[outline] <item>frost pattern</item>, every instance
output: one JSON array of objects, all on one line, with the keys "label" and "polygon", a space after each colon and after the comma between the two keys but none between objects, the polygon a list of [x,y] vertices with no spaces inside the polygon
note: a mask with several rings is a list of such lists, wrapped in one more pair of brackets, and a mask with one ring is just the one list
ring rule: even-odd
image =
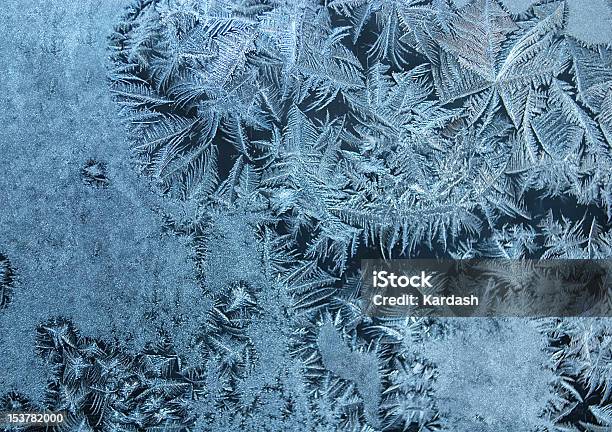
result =
[{"label": "frost pattern", "polygon": [[[145,430],[159,427],[192,430],[408,431],[465,430],[497,431],[511,423],[513,430],[603,430],[610,425],[610,322],[559,320],[538,321],[539,333],[525,330],[525,340],[502,345],[506,355],[528,345],[530,370],[517,355],[512,371],[486,362],[501,362],[495,331],[514,324],[492,323],[482,333],[482,350],[460,343],[451,322],[422,319],[389,320],[364,317],[357,301],[361,281],[357,261],[363,257],[611,258],[612,160],[612,58],[609,45],[576,39],[569,20],[577,11],[573,2],[540,0],[536,2],[416,0],[257,1],[140,0],[133,3],[111,37],[110,87],[128,127],[133,151],[142,173],[154,180],[171,205],[164,218],[166,230],[189,240],[197,265],[201,292],[186,299],[167,291],[154,292],[146,316],[158,337],[136,354],[117,343],[82,337],[71,321],[60,317],[39,325],[36,350],[53,371],[45,401],[46,407],[70,412],[69,430]],[[452,381],[453,363],[462,371],[475,364],[486,372],[486,382]],[[448,380],[471,387],[467,408],[449,397]],[[515,417],[498,404],[523,402],[530,398],[538,401]],[[511,380],[523,386],[490,398],[488,383],[499,388]],[[5,407],[30,403],[15,392],[0,400]],[[97,183],[103,170],[94,163],[81,174]],[[442,356],[451,347],[455,360]]]},{"label": "frost pattern", "polygon": [[81,169],[81,177],[83,182],[88,185],[102,188],[107,187],[110,181],[107,176],[107,168],[106,163],[98,161],[91,159],[89,159]]},{"label": "frost pattern", "polygon": [[[473,254],[488,255],[488,246],[500,230],[518,231],[507,224],[539,228],[547,214],[541,210],[562,194],[589,213],[585,224],[605,222],[600,212],[610,215],[609,141],[610,55],[605,46],[587,47],[564,34],[568,7],[561,1],[532,6],[527,15],[516,18],[495,1],[479,0],[455,10],[441,1],[431,5],[332,1],[327,8],[317,2],[256,4],[189,2],[179,7],[149,1],[133,8],[114,38],[116,68],[112,75],[113,89],[132,127],[135,152],[141,156],[142,168],[170,195],[208,205],[224,203],[266,210],[265,222],[288,234],[291,243],[341,275],[361,248],[376,248],[390,256],[453,252],[469,241]],[[536,196],[545,202],[536,206]]]},{"label": "frost pattern", "polygon": [[[143,172],[153,178],[166,196],[196,204],[199,214],[219,217],[219,208],[241,215],[258,240],[265,284],[288,298],[287,317],[279,324],[290,335],[290,356],[302,363],[303,386],[310,390],[307,406],[322,430],[435,430],[439,428],[497,430],[504,425],[515,429],[593,427],[609,425],[605,403],[610,380],[597,369],[570,369],[555,361],[536,370],[537,386],[505,393],[506,401],[540,397],[531,409],[510,420],[511,413],[487,408],[486,384],[472,386],[473,411],[478,418],[456,421],[459,406],[445,400],[438,384],[448,378],[449,368],[419,354],[414,344],[438,340],[442,350],[455,343],[447,323],[424,320],[388,321],[362,317],[356,299],[361,280],[357,266],[359,257],[392,257],[609,258],[611,244],[608,223],[612,215],[611,134],[612,67],[609,46],[574,38],[576,5],[564,1],[510,2],[387,1],[305,0],[298,2],[145,1],[134,5],[112,38],[114,67],[110,87],[121,104]],[[539,329],[553,347],[568,341],[545,326]],[[509,379],[507,371],[491,368],[489,380],[497,387]],[[457,353],[461,365],[470,365],[471,347]],[[528,342],[531,350],[548,349],[545,343]],[[493,353],[483,347],[487,361],[500,361]],[[603,391],[602,398],[584,398],[587,387],[590,394]],[[609,323],[602,323],[601,332],[609,338]],[[197,231],[198,219],[193,217],[190,230]],[[524,375],[523,365],[510,373]]]}]

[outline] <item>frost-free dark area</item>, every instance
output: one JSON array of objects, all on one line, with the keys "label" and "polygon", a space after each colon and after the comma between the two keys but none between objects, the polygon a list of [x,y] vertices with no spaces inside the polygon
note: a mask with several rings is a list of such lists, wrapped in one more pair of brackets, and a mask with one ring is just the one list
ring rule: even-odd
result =
[{"label": "frost-free dark area", "polygon": [[524,258],[563,259],[610,258],[612,95],[610,2],[502,0],[244,1],[169,0],[77,2],[12,2],[2,7],[0,178],[0,411],[43,410],[67,412],[67,421],[56,430],[130,431],[140,430],[247,431],[598,431],[612,428],[610,401],[611,323],[605,319],[388,319],[367,317],[360,308],[360,257]]}]

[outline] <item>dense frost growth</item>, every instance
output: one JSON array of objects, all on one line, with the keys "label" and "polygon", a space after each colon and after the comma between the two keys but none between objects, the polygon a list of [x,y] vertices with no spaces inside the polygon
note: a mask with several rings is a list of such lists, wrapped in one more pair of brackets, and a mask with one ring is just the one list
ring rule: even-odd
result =
[{"label": "dense frost growth", "polygon": [[[260,240],[264,274],[291,298],[282,327],[292,332],[293,356],[302,361],[310,415],[330,422],[331,429],[434,430],[445,425],[455,430],[523,430],[605,426],[609,376],[595,368],[572,366],[581,359],[565,343],[581,331],[570,327],[566,337],[548,328],[550,347],[527,322],[465,333],[462,345],[445,329],[449,324],[417,321],[379,322],[361,316],[354,296],[360,290],[356,259],[366,256],[609,258],[612,242],[606,225],[612,213],[611,152],[612,57],[608,46],[578,35],[576,2],[542,2],[350,1],[334,0],[324,4],[314,1],[290,2],[142,2],[134,5],[113,37],[112,89],[129,123],[140,165],[166,195],[197,204],[198,213],[186,223],[194,228],[221,207],[241,215]],[[488,364],[506,362],[517,350],[528,350],[507,368]],[[413,344],[424,339],[438,342],[419,352]],[[610,338],[609,322],[599,322],[601,337]],[[610,352],[597,351],[603,361],[610,361]],[[520,335],[517,340],[502,341],[514,331]],[[487,374],[469,379],[475,368]],[[466,391],[467,406],[458,394]],[[547,362],[544,350],[553,351]]]},{"label": "dense frost growth", "polygon": [[[140,0],[132,3],[111,37],[110,89],[121,109],[138,166],[165,196],[164,229],[187,240],[193,249],[199,284],[197,294],[167,287],[152,289],[146,310],[138,310],[145,330],[140,351],[127,350],[125,343],[82,336],[72,320],[58,318],[39,324],[36,350],[52,371],[45,407],[70,412],[70,429],[110,431],[168,429],[207,431],[561,431],[606,430],[611,424],[612,322],[604,320],[487,321],[481,325],[426,319],[372,319],[360,312],[360,257],[610,258],[612,254],[612,151],[612,39],[582,28],[580,10],[574,1],[327,0]],[[87,184],[105,186],[104,164],[90,160],[80,173]],[[6,406],[32,403],[13,391],[0,400]],[[604,20],[611,6],[598,1]]]},{"label": "dense frost growth", "polygon": [[[423,253],[508,256],[552,254],[571,257],[605,255],[609,236],[600,228],[612,211],[609,140],[612,126],[610,115],[612,73],[610,51],[603,45],[586,45],[565,34],[568,6],[563,2],[544,2],[515,17],[496,1],[481,0],[456,10],[444,2],[330,2],[326,7],[315,2],[248,2],[244,4],[220,2],[141,3],[133,7],[113,38],[115,66],[112,88],[132,126],[135,152],[141,156],[142,170],[156,179],[166,194],[206,205],[237,205],[261,213],[260,226],[270,226],[287,236],[286,242],[340,275],[362,248],[375,248],[388,257]],[[561,214],[561,198],[570,204],[568,214]],[[563,222],[565,234],[550,226]]]}]

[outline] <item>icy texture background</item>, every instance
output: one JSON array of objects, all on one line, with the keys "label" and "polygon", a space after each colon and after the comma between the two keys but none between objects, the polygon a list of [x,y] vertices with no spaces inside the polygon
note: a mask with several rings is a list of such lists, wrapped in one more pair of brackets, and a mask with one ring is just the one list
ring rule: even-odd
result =
[{"label": "icy texture background", "polygon": [[[179,290],[186,294],[196,287],[189,249],[177,238],[163,234],[154,194],[136,176],[130,166],[129,149],[107,87],[107,36],[121,13],[125,2],[105,2],[102,8],[96,2],[73,4],[62,2],[16,2],[4,3],[1,14],[3,33],[0,113],[2,120],[0,170],[0,249],[15,270],[11,305],[0,313],[0,350],[3,366],[0,381],[1,391],[18,390],[38,401],[43,401],[48,371],[37,359],[35,338],[37,325],[57,315],[71,319],[88,335],[142,345],[148,326],[142,326],[142,313],[156,291]],[[83,182],[81,170],[90,159],[104,161],[109,181],[105,188]]]},{"label": "icy texture background", "polygon": [[612,427],[612,327],[609,320],[378,320],[361,315],[358,302],[360,257],[454,256],[609,258],[612,252],[610,158],[612,127],[611,9],[608,1],[494,1],[252,1],[26,2],[12,0],[2,4],[0,174],[0,410],[43,409],[67,411],[69,418],[61,430],[345,431],[605,431]]}]

